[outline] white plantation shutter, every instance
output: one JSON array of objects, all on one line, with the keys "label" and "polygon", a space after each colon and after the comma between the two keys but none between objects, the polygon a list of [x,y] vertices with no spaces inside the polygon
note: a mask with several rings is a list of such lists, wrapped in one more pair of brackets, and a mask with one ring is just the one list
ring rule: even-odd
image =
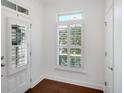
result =
[{"label": "white plantation shutter", "polygon": [[7,35],[7,74],[10,75],[22,70],[23,69],[25,69],[28,63],[28,52],[27,48],[28,40],[29,24],[25,22],[25,24],[22,20],[18,20],[13,18],[9,18],[7,19],[8,21],[8,26],[7,30],[8,28]]},{"label": "white plantation shutter", "polygon": [[12,33],[11,31],[12,43],[12,62],[15,63],[16,66],[20,66],[26,64],[26,59],[25,61],[26,57],[25,54],[27,50],[25,46],[26,40],[25,41],[26,37],[25,30],[26,28],[23,26],[16,25],[12,25],[12,31],[11,29]]}]

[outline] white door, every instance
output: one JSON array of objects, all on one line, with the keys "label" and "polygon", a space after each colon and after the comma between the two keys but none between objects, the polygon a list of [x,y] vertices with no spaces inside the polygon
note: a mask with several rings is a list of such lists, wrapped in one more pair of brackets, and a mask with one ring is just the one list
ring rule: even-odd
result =
[{"label": "white door", "polygon": [[[2,53],[2,58],[1,56],[2,62],[2,66],[1,64],[2,72],[1,76],[2,78],[1,86],[2,90],[1,93],[23,93],[30,88],[30,24],[24,16],[17,16],[17,14],[16,13],[5,8],[2,8],[2,13],[1,18],[2,16],[2,22],[1,24],[2,28],[1,32],[2,40],[2,49],[1,47]],[[3,57],[4,55],[4,59]]]},{"label": "white door", "polygon": [[111,8],[106,15],[105,20],[106,21],[105,24],[105,84],[106,88],[105,89],[105,93],[113,93],[113,8]]}]

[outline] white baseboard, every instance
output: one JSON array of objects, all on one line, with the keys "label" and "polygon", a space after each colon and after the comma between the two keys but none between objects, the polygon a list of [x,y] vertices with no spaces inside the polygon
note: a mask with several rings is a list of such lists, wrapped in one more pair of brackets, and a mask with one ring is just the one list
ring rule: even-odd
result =
[{"label": "white baseboard", "polygon": [[33,88],[35,86],[45,78],[45,75],[43,75],[38,79],[36,80],[31,83],[31,88]]},{"label": "white baseboard", "polygon": [[104,91],[104,86],[99,84],[92,84],[88,82],[79,81],[70,79],[57,76],[49,75],[45,75],[45,78],[48,79],[59,81],[68,83],[77,85],[91,88],[102,90]]},{"label": "white baseboard", "polygon": [[104,91],[104,86],[99,84],[94,84],[87,82],[86,82],[75,80],[70,79],[57,76],[49,75],[45,75],[47,74],[43,75],[38,79],[33,82],[32,81],[31,88],[33,88],[35,86],[44,79],[49,79],[58,81],[68,83],[77,85],[86,87],[91,88],[102,90]]}]

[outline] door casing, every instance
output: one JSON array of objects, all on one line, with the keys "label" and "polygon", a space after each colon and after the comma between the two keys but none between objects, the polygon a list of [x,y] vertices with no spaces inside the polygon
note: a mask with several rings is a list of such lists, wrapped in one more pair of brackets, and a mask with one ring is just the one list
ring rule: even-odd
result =
[{"label": "door casing", "polygon": [[114,81],[114,69],[113,71],[114,67],[113,68],[114,64],[114,18],[113,7],[110,7],[105,16],[105,93],[113,93]]}]

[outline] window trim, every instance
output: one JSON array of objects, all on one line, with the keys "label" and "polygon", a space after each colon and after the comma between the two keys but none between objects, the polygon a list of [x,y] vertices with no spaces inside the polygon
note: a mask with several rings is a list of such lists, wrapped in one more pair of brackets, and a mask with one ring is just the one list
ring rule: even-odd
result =
[{"label": "window trim", "polygon": [[[62,13],[56,14],[56,32],[57,30],[56,38],[57,38],[56,42],[57,46],[56,44],[57,48],[56,55],[57,53],[56,58],[57,56],[56,60],[56,64],[55,69],[60,70],[70,71],[75,72],[80,72],[78,73],[82,72],[80,73],[86,73],[86,71],[84,69],[84,16],[83,12],[71,12],[67,13]],[[73,49],[73,46],[69,46],[71,45],[67,46],[69,45],[65,46],[61,47],[63,46],[59,46],[58,42],[59,44],[59,37],[58,39],[59,35],[58,26],[61,25],[65,25],[69,26],[68,29],[70,29],[70,25],[74,25],[75,24],[81,24],[81,30],[82,28],[81,32],[82,30],[81,35],[81,44],[83,45],[79,46],[81,50],[81,60],[80,64],[81,62],[81,67],[79,68],[73,68],[66,66],[68,67],[64,66],[60,66],[59,63],[59,48],[63,47],[62,48],[64,47],[65,48],[71,48],[72,47]],[[58,21],[58,17],[61,15],[76,14],[77,13],[82,13],[82,17],[83,16],[81,20],[76,20],[64,21],[60,22]],[[68,52],[68,56],[70,56],[70,55]],[[70,42],[70,38],[68,38],[69,40]],[[76,46],[75,48],[77,48]],[[67,51],[69,52],[69,50]]]}]

